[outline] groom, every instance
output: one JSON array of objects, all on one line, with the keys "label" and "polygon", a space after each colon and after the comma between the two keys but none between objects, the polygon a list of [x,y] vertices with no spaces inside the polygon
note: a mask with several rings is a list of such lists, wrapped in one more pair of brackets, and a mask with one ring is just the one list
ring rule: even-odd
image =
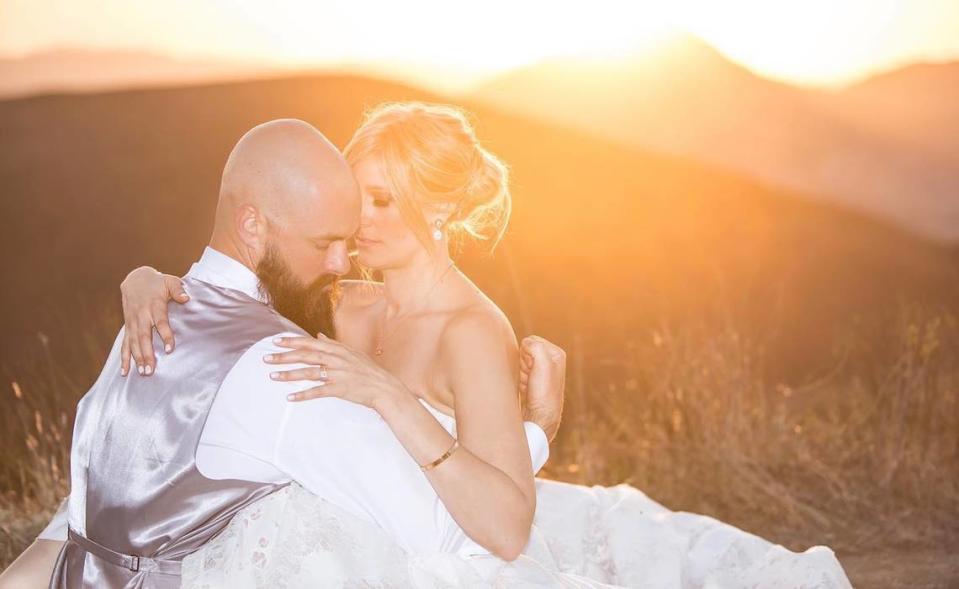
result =
[{"label": "groom", "polygon": [[[334,146],[316,129],[301,121],[281,120],[260,125],[246,134],[233,150],[224,170],[211,244],[183,280],[191,301],[169,309],[170,327],[181,337],[176,354],[158,357],[157,370],[121,376],[121,332],[96,383],[78,404],[71,457],[71,492],[66,540],[55,564],[50,587],[179,587],[180,561],[216,535],[240,509],[290,482],[263,472],[263,464],[242,463],[242,451],[233,456],[202,452],[204,427],[215,396],[226,387],[254,387],[264,395],[275,394],[284,384],[267,377],[272,367],[259,360],[276,333],[304,332],[278,310],[306,325],[330,324],[322,290],[350,269],[345,242],[359,225],[360,196],[349,166]],[[565,368],[562,362],[535,361],[528,378],[526,431],[536,465],[541,465],[559,421],[562,403],[562,378],[550,377]],[[227,470],[246,473],[242,478],[208,478],[204,475],[221,469],[215,460],[240,460]],[[541,352],[559,352],[550,343],[536,340]]]}]

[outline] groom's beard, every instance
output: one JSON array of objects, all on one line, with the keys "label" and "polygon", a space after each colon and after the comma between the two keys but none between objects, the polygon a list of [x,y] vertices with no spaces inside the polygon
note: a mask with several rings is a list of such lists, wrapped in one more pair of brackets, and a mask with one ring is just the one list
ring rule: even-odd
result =
[{"label": "groom's beard", "polygon": [[266,296],[275,310],[301,327],[311,335],[321,332],[329,337],[334,337],[333,311],[339,292],[338,276],[334,274],[322,276],[307,285],[295,277],[272,243],[256,267],[256,274],[266,292]]}]

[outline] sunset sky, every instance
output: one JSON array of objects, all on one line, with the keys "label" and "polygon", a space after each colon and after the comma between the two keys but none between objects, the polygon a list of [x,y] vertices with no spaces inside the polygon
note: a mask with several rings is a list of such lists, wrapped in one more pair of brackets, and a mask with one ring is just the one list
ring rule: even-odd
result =
[{"label": "sunset sky", "polygon": [[655,42],[678,30],[691,32],[745,66],[765,76],[803,84],[836,85],[912,61],[959,59],[959,0],[694,0],[557,2],[490,0],[479,3],[420,0],[389,1],[261,0],[0,0],[0,55],[13,56],[54,48],[142,49],[182,56],[254,60],[293,66],[332,65],[346,63],[398,63],[448,75],[452,85],[553,56],[583,53],[626,53]]}]

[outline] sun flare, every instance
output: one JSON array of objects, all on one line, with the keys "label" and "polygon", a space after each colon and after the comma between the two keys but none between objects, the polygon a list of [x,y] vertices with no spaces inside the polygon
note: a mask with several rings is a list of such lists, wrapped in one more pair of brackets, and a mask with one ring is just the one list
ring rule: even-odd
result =
[{"label": "sun flare", "polygon": [[58,0],[7,0],[0,16],[0,54],[17,54],[57,47],[134,48],[186,56],[214,56],[301,67],[374,64],[441,78],[433,82],[457,86],[496,72],[557,56],[630,54],[679,32],[692,33],[745,66],[767,76],[794,82],[830,84],[846,81],[907,61],[953,58],[959,54],[959,3],[944,0],[808,0],[802,3],[771,0],[675,0],[670,2],[642,0],[593,0],[584,3],[492,0],[477,5],[433,0],[353,0],[349,2],[322,0],[176,0],[156,1],[96,0],[66,3]]}]

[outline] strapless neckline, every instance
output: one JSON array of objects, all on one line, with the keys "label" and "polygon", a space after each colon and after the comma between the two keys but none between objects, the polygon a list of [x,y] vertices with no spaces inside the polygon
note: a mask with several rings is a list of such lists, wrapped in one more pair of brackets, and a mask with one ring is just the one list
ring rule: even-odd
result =
[{"label": "strapless neckline", "polygon": [[455,423],[455,418],[443,412],[436,408],[427,401],[420,397],[416,398],[435,416],[442,422],[444,420],[451,423]]}]

